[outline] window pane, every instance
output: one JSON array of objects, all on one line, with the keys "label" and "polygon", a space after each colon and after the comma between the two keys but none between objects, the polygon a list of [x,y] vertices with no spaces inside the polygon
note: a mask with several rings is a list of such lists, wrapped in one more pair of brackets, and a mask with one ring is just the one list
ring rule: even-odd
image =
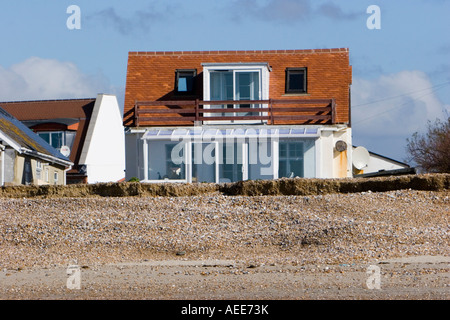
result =
[{"label": "window pane", "polygon": [[238,72],[236,78],[237,76],[237,81],[238,85],[236,89],[236,96],[238,100],[250,100],[251,98],[251,87],[252,83],[251,82],[250,73],[244,72]]},{"label": "window pane", "polygon": [[178,91],[181,92],[190,92],[193,90],[193,86],[194,78],[193,74],[182,74],[184,75],[180,75],[178,83]]},{"label": "window pane", "polygon": [[[210,73],[210,99],[214,101],[227,100],[233,100],[233,73],[229,71],[216,71]],[[233,108],[233,105],[215,105],[211,108]],[[224,112],[222,115],[225,116]]]},{"label": "window pane", "polygon": [[285,158],[287,155],[287,144],[282,142],[280,142],[279,145],[279,157]]},{"label": "window pane", "polygon": [[58,149],[62,147],[63,143],[63,132],[55,132],[51,133],[51,144],[54,148]]},{"label": "window pane", "polygon": [[178,81],[178,91],[181,92],[186,92],[187,90],[187,79],[184,77],[180,77]]},{"label": "window pane", "polygon": [[215,182],[216,178],[215,169],[215,155],[216,149],[214,144],[208,143],[192,143],[192,182]]},{"label": "window pane", "polygon": [[295,142],[289,142],[285,141],[279,143],[279,178],[286,177],[290,178],[295,177],[304,177],[304,143],[299,141]]},{"label": "window pane", "polygon": [[294,92],[299,93],[306,92],[306,69],[287,69],[286,72],[287,72],[286,83],[286,92]]},{"label": "window pane", "polygon": [[169,143],[165,141],[153,141],[148,143],[148,179],[151,180],[179,179],[184,180],[185,176],[184,148],[179,149],[174,151],[174,157],[172,160],[172,151],[176,146],[181,147],[177,144]]},{"label": "window pane", "polygon": [[290,160],[289,166],[290,165],[288,178],[289,177],[303,177],[303,160],[302,159],[298,160]]},{"label": "window pane", "polygon": [[[260,100],[259,89],[259,72],[236,72],[236,91],[235,98],[238,100]],[[236,106],[236,108],[249,108],[251,107],[256,108],[260,105],[248,104],[241,104]],[[238,113],[237,116],[254,115],[259,115],[256,113],[249,112],[247,113]]]},{"label": "window pane", "polygon": [[185,93],[192,92],[193,90],[195,74],[195,71],[177,71],[177,80],[176,87],[177,85],[176,91],[181,93]]},{"label": "window pane", "polygon": [[38,133],[38,135],[42,138],[48,143],[50,144],[50,134],[48,133]]},{"label": "window pane", "polygon": [[[185,167],[184,163],[179,164],[175,164],[172,160],[172,152],[173,148],[176,146],[175,144],[165,145],[166,155],[166,174],[164,178],[180,180],[178,179],[185,179],[185,172],[184,167]],[[183,156],[183,151],[181,151],[179,156]]]},{"label": "window pane", "polygon": [[285,160],[280,160],[279,163],[279,175],[278,173],[279,178],[286,177],[287,177],[287,161]]},{"label": "window pane", "polygon": [[290,143],[289,146],[289,155],[291,158],[294,157],[299,158],[297,157],[302,157],[303,153],[303,147],[302,149],[303,144],[301,143]]},{"label": "window pane", "polygon": [[290,72],[289,79],[289,89],[298,91],[303,90],[304,86],[303,81],[304,79],[303,72]]},{"label": "window pane", "polygon": [[239,150],[237,149],[242,148],[242,144],[232,143],[227,143],[222,145],[222,164],[219,165],[220,179],[224,182],[233,182],[242,180],[243,175],[242,170],[242,163],[243,161],[242,156],[242,152],[237,151]]},{"label": "window pane", "polygon": [[76,132],[74,131],[68,131],[64,134],[66,134],[66,138],[65,145],[72,149],[74,140],[75,138]]}]

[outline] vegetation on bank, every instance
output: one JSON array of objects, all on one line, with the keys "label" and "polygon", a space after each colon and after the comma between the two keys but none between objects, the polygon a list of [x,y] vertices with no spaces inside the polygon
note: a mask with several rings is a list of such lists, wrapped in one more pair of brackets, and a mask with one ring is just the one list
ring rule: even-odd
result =
[{"label": "vegetation on bank", "polygon": [[420,175],[411,175],[354,179],[350,178],[342,179],[309,179],[301,178],[270,180],[253,180],[222,184],[206,183],[147,183],[133,182],[86,184],[59,186],[54,185],[34,186],[9,186],[0,188],[0,198],[61,197],[91,197],[95,196],[108,197],[153,196],[167,196],[172,197],[217,194],[232,196],[240,195],[247,196],[276,195],[314,195],[334,193],[379,192],[407,189],[427,191],[441,191],[450,189],[450,174],[422,174]]}]

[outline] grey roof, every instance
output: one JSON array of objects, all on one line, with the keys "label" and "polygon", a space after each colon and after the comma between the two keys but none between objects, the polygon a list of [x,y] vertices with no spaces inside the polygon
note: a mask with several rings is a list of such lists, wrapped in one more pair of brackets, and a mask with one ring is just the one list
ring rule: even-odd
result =
[{"label": "grey roof", "polygon": [[23,149],[32,152],[26,152],[29,154],[35,154],[38,158],[40,154],[51,157],[66,163],[71,163],[69,159],[63,155],[30,129],[3,109],[0,106],[0,131],[23,148]]}]

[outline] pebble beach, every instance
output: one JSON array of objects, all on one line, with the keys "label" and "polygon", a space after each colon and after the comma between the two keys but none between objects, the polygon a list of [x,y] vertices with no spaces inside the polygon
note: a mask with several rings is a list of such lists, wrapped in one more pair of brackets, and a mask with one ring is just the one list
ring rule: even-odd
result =
[{"label": "pebble beach", "polygon": [[[352,299],[356,298],[383,299],[446,299],[450,298],[448,257],[450,257],[449,234],[450,191],[437,191],[398,190],[386,192],[367,192],[302,196],[227,196],[217,193],[185,197],[111,197],[0,199],[0,299],[265,299]],[[383,268],[384,290],[367,290],[363,286],[367,265],[378,265]],[[71,264],[79,264],[83,275],[82,290],[68,290],[66,286],[66,267]],[[390,262],[394,259],[411,259],[415,257],[429,257],[418,264]],[[407,268],[412,277],[400,278]],[[437,256],[437,263],[426,262]]]}]

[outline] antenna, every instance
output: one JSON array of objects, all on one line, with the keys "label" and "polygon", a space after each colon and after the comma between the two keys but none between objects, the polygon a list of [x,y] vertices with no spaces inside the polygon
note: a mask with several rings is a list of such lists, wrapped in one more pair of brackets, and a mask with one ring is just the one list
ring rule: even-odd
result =
[{"label": "antenna", "polygon": [[356,169],[360,170],[368,166],[370,159],[370,155],[367,149],[363,147],[358,147],[354,149],[352,153],[353,165]]}]

